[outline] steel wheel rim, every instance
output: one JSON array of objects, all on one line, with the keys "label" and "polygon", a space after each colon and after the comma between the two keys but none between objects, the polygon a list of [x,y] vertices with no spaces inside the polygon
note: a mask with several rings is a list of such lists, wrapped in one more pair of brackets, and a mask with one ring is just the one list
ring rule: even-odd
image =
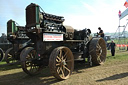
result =
[{"label": "steel wheel rim", "polygon": [[[51,53],[50,58],[52,56],[54,59],[54,63],[52,64],[50,64],[51,72],[53,75],[55,77],[60,80],[66,79],[69,78],[69,77],[71,74],[74,68],[74,59],[71,51],[69,51],[71,50],[66,47],[60,47],[56,49]],[[55,51],[55,55],[51,55],[54,53]],[[50,59],[51,63],[52,63],[52,62]]]}]

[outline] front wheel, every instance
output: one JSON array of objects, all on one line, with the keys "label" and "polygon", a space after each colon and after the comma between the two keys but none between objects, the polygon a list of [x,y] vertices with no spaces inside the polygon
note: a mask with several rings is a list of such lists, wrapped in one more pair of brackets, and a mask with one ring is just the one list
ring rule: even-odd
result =
[{"label": "front wheel", "polygon": [[57,47],[59,48],[55,48],[52,52],[49,59],[49,65],[52,75],[56,78],[60,80],[66,79],[69,78],[69,77],[71,74],[74,68],[74,58],[72,53],[70,49],[66,47]]}]

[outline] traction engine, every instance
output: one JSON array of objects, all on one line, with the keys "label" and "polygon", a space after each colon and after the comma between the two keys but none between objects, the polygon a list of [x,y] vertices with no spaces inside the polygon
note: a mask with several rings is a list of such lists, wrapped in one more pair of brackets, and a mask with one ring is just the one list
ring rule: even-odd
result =
[{"label": "traction engine", "polygon": [[41,68],[45,66],[49,66],[51,73],[54,77],[60,80],[67,79],[71,74],[73,70],[74,66],[74,61],[77,60],[85,61],[87,57],[89,65],[95,64],[93,65],[99,65],[105,62],[106,56],[106,46],[105,41],[101,38],[96,38],[91,36],[91,30],[86,28],[82,30],[79,30],[79,31],[75,29],[70,26],[63,25],[64,20],[65,20],[63,16],[59,16],[51,14],[46,13],[42,10],[40,6],[32,3],[26,7],[26,27],[25,25],[26,34],[29,38],[33,44],[33,46],[28,46],[24,48],[21,52],[20,57],[22,67],[24,71],[25,72],[30,75],[37,74]]}]

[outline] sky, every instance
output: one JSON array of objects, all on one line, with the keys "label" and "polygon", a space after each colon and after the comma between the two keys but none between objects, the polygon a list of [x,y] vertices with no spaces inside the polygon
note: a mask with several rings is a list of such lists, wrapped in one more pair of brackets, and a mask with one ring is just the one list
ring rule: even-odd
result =
[{"label": "sky", "polygon": [[[75,29],[80,30],[86,28],[87,28],[91,29],[92,33],[94,33],[98,32],[98,27],[101,27],[105,33],[109,33],[116,32],[117,29],[119,25],[119,18],[118,13],[120,9],[122,13],[126,8],[124,5],[124,4],[126,0],[0,0],[0,36],[2,32],[3,33],[7,33],[7,21],[11,19],[15,21],[21,26],[25,26],[26,22],[25,11],[26,8],[29,4],[34,3],[38,4],[46,13],[62,16],[65,18],[64,25],[69,25],[73,27]],[[122,25],[122,26],[126,24],[128,16],[127,16],[121,20],[120,21],[120,25]],[[123,28],[119,28],[122,30],[123,30]],[[128,28],[126,28],[126,32],[128,29]]]}]

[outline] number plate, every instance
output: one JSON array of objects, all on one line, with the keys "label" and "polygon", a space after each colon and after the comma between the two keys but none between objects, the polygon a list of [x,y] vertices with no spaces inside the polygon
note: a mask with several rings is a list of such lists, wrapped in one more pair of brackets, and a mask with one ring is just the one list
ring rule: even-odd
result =
[{"label": "number plate", "polygon": [[63,41],[63,34],[57,34],[47,33],[43,33],[43,41]]}]

